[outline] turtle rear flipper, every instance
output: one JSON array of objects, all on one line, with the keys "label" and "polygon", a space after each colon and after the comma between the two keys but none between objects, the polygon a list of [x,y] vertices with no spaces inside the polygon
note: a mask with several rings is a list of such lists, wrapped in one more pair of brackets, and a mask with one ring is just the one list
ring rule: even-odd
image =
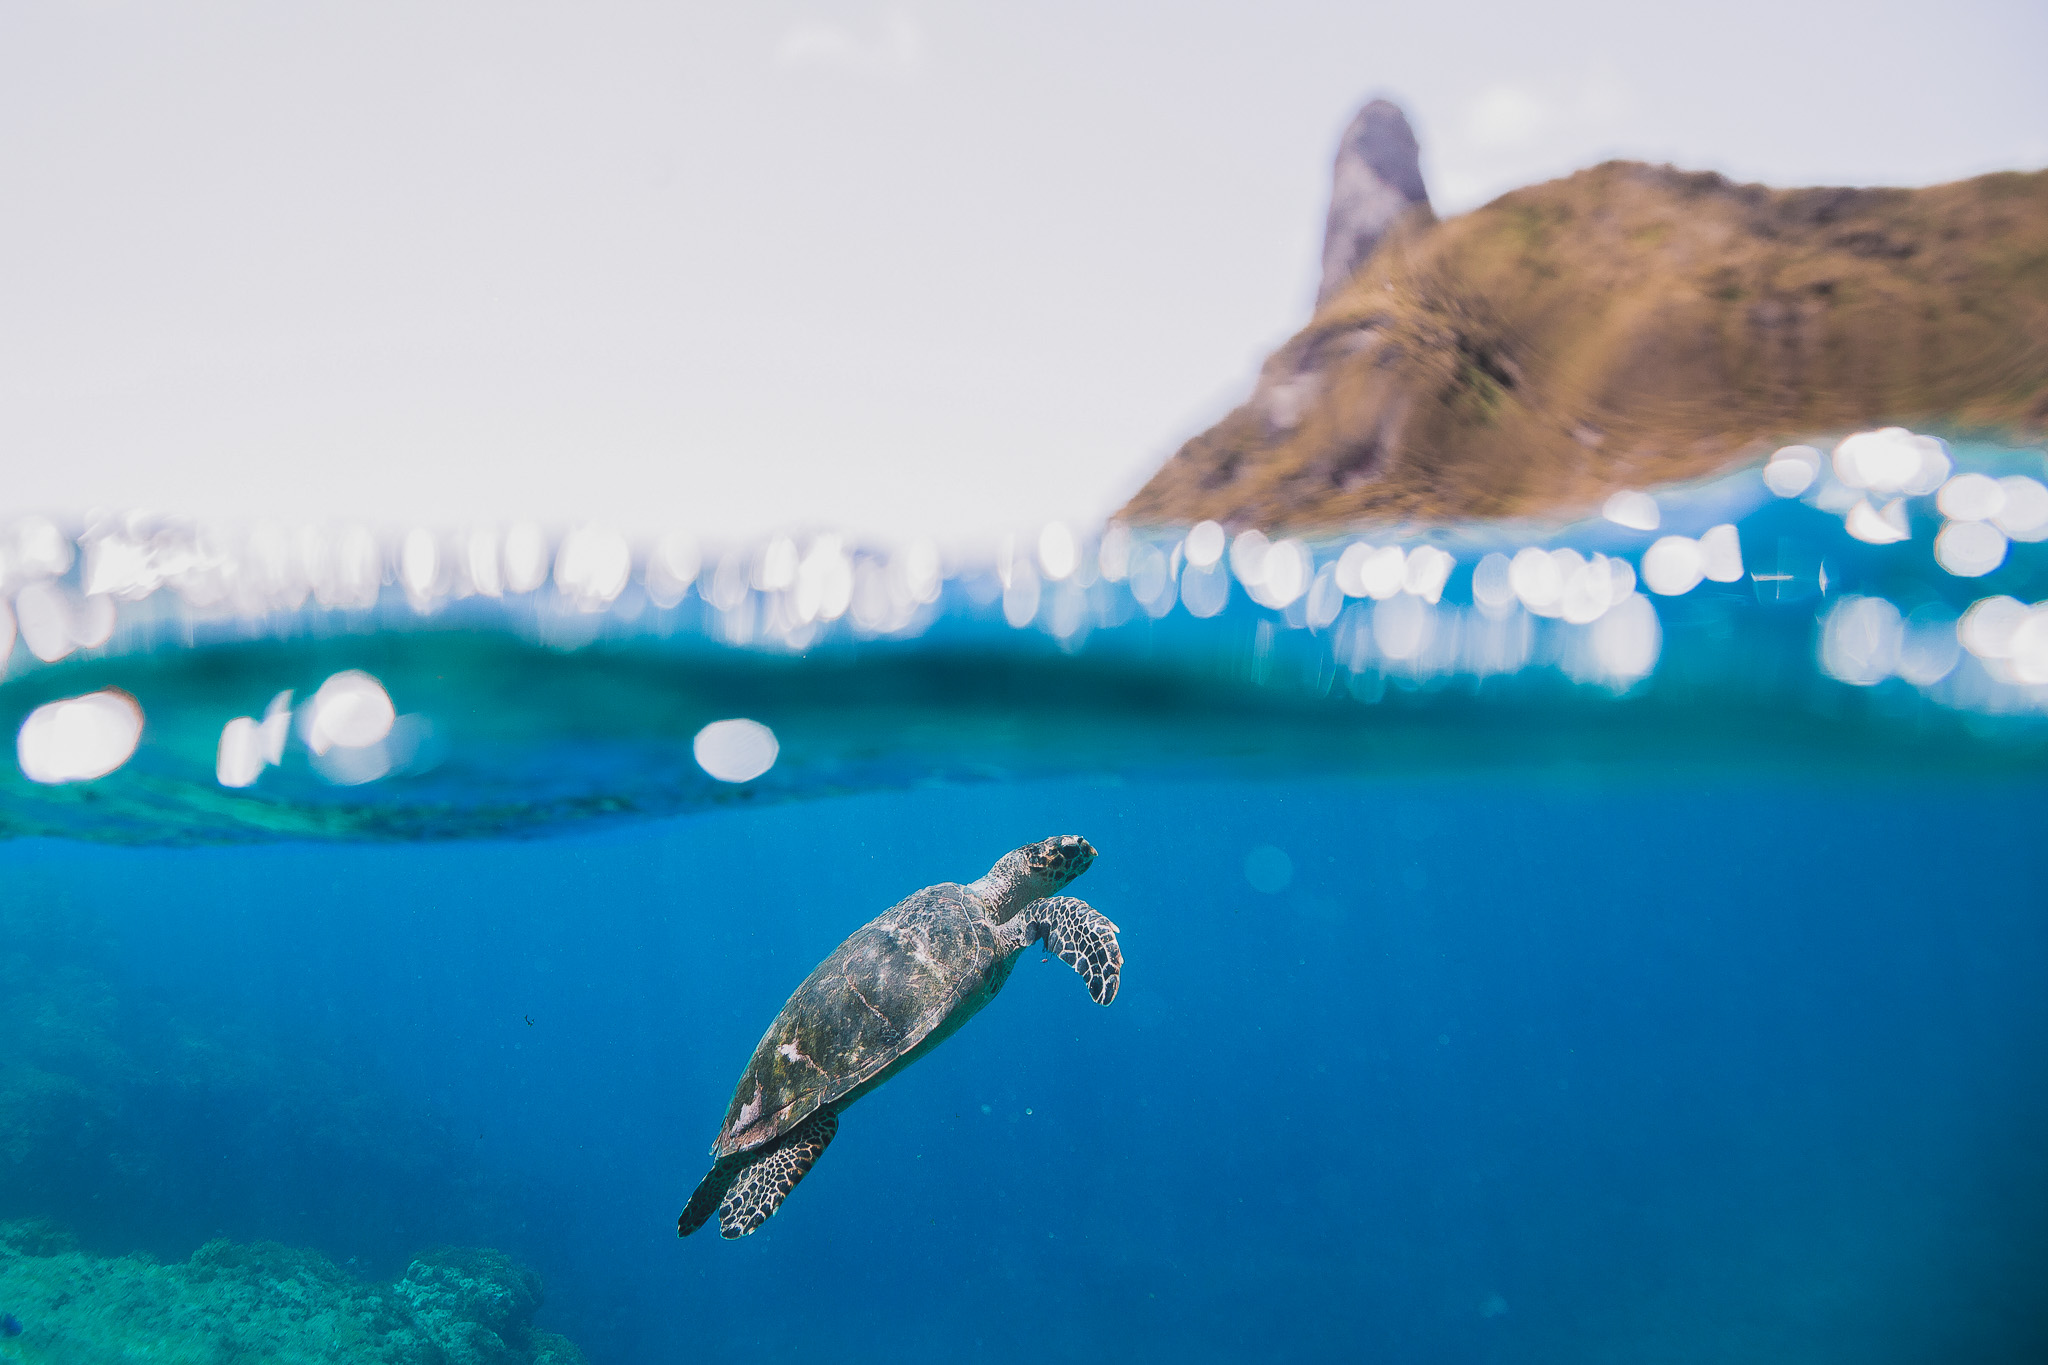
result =
[{"label": "turtle rear flipper", "polygon": [[835,1135],[839,1124],[837,1112],[830,1107],[821,1109],[773,1144],[744,1155],[751,1157],[731,1178],[718,1207],[721,1237],[732,1240],[750,1234],[766,1221],[809,1171]]},{"label": "turtle rear flipper", "polygon": [[1114,1000],[1119,987],[1123,957],[1116,935],[1118,926],[1086,903],[1074,897],[1051,897],[1031,902],[1015,918],[1025,947],[1039,942],[1084,978],[1093,1001],[1106,1006]]},{"label": "turtle rear flipper", "polygon": [[734,1154],[719,1160],[706,1175],[693,1193],[678,1221],[678,1237],[687,1237],[700,1228],[717,1209],[740,1173],[754,1161],[758,1153],[751,1151]]}]

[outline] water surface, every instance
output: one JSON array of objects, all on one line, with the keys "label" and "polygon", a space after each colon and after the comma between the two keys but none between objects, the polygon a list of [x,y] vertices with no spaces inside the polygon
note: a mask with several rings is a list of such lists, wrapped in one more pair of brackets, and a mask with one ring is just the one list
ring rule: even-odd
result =
[{"label": "water surface", "polygon": [[[46,664],[15,654],[0,699],[11,726],[49,702],[119,687],[148,718],[134,756],[97,782],[0,781],[0,1028],[0,1218],[51,1218],[96,1254],[183,1258],[207,1238],[284,1242],[386,1283],[432,1246],[498,1247],[541,1274],[541,1322],[601,1363],[826,1355],[849,1360],[1215,1359],[2029,1361],[2047,1352],[2048,904],[2040,699],[2023,651],[1955,625],[1979,601],[2048,594],[2032,541],[1976,579],[1941,571],[1925,536],[1878,547],[1845,535],[1841,512],[1747,490],[1668,502],[1662,535],[1737,527],[1743,574],[1648,598],[1655,649],[1633,676],[1599,626],[1485,604],[1484,547],[1441,536],[1459,562],[1436,592],[1262,605],[1231,583],[1220,615],[1148,611],[1126,578],[1044,579],[1028,613],[993,570],[948,578],[913,625],[760,634],[773,594],[752,590],[746,639],[712,597],[583,613],[568,597],[414,606],[390,586],[374,609],[236,620],[141,609],[108,643]],[[1124,988],[1103,1010],[1064,966],[1028,953],[1001,998],[949,1043],[854,1108],[814,1174],[754,1237],[673,1236],[740,1067],[787,992],[852,928],[920,885],[977,877],[1003,851],[1056,832],[1086,835],[1102,857],[1074,889],[1123,926]],[[378,679],[399,720],[340,768],[308,742],[322,683],[353,669]],[[248,786],[223,786],[222,727],[290,692],[291,739]],[[693,744],[706,722],[742,715],[772,728],[780,754],[758,779],[718,782]],[[1566,542],[1642,568],[1649,541],[1606,526],[1557,533]],[[32,1361],[52,1323],[32,1318],[0,1350]],[[1320,582],[1344,546],[1307,549]]]}]

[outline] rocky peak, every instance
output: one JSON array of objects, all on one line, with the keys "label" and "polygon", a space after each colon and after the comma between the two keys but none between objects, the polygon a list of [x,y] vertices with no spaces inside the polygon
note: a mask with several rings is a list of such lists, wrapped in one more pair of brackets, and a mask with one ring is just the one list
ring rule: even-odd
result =
[{"label": "rocky peak", "polygon": [[1373,99],[1358,112],[1344,132],[1335,160],[1332,191],[1322,258],[1322,275],[1316,301],[1318,309],[1336,294],[1367,259],[1393,224],[1416,205],[1428,209],[1428,198],[1420,172],[1418,142],[1401,109],[1386,99]]},{"label": "rocky peak", "polygon": [[[1585,515],[1616,490],[1708,476],[1781,443],[1885,424],[2040,438],[2048,417],[2048,171],[2000,173],[1922,189],[1772,188],[1641,163],[1612,162],[1516,191],[1443,223],[1423,216],[1419,176],[1404,190],[1368,162],[1375,148],[1410,148],[1391,170],[1413,176],[1413,143],[1396,109],[1371,104],[1350,127],[1340,156],[1323,299],[1309,324],[1268,359],[1248,402],[1182,447],[1119,514],[1128,523],[1326,530],[1371,523]],[[1373,250],[1391,231],[1401,250]]]}]

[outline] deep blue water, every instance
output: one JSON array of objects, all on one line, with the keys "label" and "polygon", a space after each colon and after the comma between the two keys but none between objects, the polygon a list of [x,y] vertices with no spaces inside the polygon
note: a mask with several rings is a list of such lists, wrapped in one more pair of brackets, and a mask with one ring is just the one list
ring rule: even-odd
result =
[{"label": "deep blue water", "polygon": [[[403,1174],[405,1151],[304,1160],[296,1120],[271,1118],[279,1146],[248,1143],[262,1116],[217,1112],[154,1155],[177,1188],[95,1215],[91,1186],[41,1192],[98,1236],[179,1254],[210,1233],[303,1240],[388,1273],[424,1239],[495,1239],[542,1269],[551,1300],[541,1319],[604,1362],[815,1356],[855,1360],[1231,1359],[1596,1360],[2032,1360],[2048,1347],[2048,991],[2048,879],[2037,839],[2048,797],[2037,783],[1723,781],[1583,767],[1485,780],[1028,784],[871,795],[646,823],[539,842],[92,850],[45,840],[0,845],[13,913],[63,922],[125,998],[154,1000],[192,1027],[230,1030],[284,1074],[329,1077],[308,1114],[364,1102],[430,1118],[439,1163]],[[919,884],[975,876],[1008,847],[1057,831],[1087,834],[1103,856],[1075,888],[1123,926],[1125,987],[1103,1010],[1064,966],[1027,957],[1002,997],[957,1038],[854,1109],[815,1172],[759,1234],[738,1244],[672,1234],[741,1064],[786,993],[845,932]],[[1246,855],[1267,844],[1289,855],[1292,884],[1268,895],[1246,880]]]},{"label": "deep blue water", "polygon": [[[621,539],[500,598],[361,534],[348,574],[292,580],[252,546],[243,564],[187,530],[126,522],[66,540],[40,526],[33,581],[4,581],[0,721],[18,761],[0,768],[0,1219],[51,1218],[99,1253],[183,1258],[213,1236],[302,1246],[384,1284],[434,1246],[501,1247],[545,1277],[541,1320],[603,1364],[773,1358],[857,1361],[2040,1362],[2048,1348],[2048,487],[2041,453],[1956,447],[1967,476],[2000,475],[2013,515],[1968,523],[1947,447],[1921,440],[1923,483],[1880,492],[1839,456],[1662,495],[1661,525],[1414,529],[1410,546],[1283,542],[1202,566],[1195,532],[952,565],[837,541],[728,548],[682,574],[672,546],[595,588],[578,563],[629,566]],[[1071,832],[1102,856],[1072,889],[1119,923],[1127,967],[1108,1010],[1062,965],[1028,952],[1001,998],[944,1046],[853,1108],[814,1173],[752,1238],[673,1235],[743,1064],[786,996],[846,934],[921,886],[977,877],[1010,848]],[[700,744],[736,717],[774,731],[773,764],[734,773]],[[1403,577],[1375,585],[1363,555],[1386,551]]]}]

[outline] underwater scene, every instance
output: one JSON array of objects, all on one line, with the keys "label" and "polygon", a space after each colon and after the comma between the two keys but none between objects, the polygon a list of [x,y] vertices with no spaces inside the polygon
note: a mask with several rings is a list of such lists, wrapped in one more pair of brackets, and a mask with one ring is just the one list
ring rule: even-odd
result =
[{"label": "underwater scene", "polygon": [[698,1360],[2036,1361],[2048,1356],[2048,780],[2048,469],[2042,451],[1880,429],[1680,487],[1619,493],[1581,522],[1408,524],[1320,539],[1223,526],[1047,528],[976,552],[808,535],[719,544],[580,529],[222,531],[165,516],[6,526],[0,857],[0,1362],[340,1361],[522,1365]]}]

